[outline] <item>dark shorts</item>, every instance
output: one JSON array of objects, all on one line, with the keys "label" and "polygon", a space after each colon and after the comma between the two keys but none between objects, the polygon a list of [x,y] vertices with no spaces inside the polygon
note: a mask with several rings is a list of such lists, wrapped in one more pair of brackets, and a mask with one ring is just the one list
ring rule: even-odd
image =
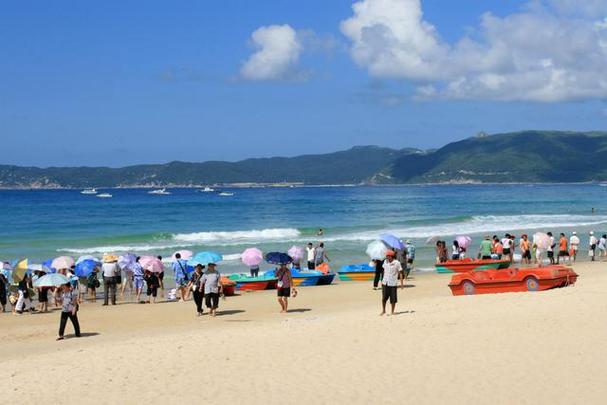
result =
[{"label": "dark shorts", "polygon": [[158,276],[159,280],[163,280],[164,276],[165,273],[163,272],[159,273]]},{"label": "dark shorts", "polygon": [[313,261],[308,261],[307,264],[309,270],[313,270],[315,269],[315,265]]},{"label": "dark shorts", "polygon": [[547,257],[549,258],[553,258],[554,256],[554,252],[552,251],[548,251],[547,253]]},{"label": "dark shorts", "polygon": [[218,308],[219,298],[219,293],[207,293],[209,294],[205,294],[205,303],[207,308],[214,309]]},{"label": "dark shorts", "polygon": [[39,292],[38,297],[38,301],[42,303],[43,302],[48,302],[48,289],[41,289]]},{"label": "dark shorts", "polygon": [[481,260],[490,260],[492,259],[491,256],[483,256],[482,255]]},{"label": "dark shorts", "polygon": [[408,260],[407,258],[407,263],[409,264],[413,264],[414,260],[414,259],[409,258]]},{"label": "dark shorts", "polygon": [[457,255],[455,254],[452,255],[452,260],[459,260],[460,257],[458,253]]},{"label": "dark shorts", "polygon": [[148,287],[146,292],[147,296],[152,296],[156,298],[157,296],[157,287]]},{"label": "dark shorts", "polygon": [[568,257],[569,255],[568,251],[561,251],[563,250],[559,251],[558,256],[561,257]]},{"label": "dark shorts", "polygon": [[382,285],[382,301],[387,303],[388,299],[392,305],[393,304],[397,303],[397,287],[395,286],[390,286]]},{"label": "dark shorts", "polygon": [[503,255],[509,255],[510,253],[510,249],[506,248],[504,248],[503,251]]},{"label": "dark shorts", "polygon": [[531,259],[531,251],[528,250],[526,251],[522,254],[522,258],[527,259]]},{"label": "dark shorts", "polygon": [[287,288],[278,288],[277,291],[277,296],[280,297],[286,297],[286,298],[290,297],[291,293],[291,288],[289,287]]}]

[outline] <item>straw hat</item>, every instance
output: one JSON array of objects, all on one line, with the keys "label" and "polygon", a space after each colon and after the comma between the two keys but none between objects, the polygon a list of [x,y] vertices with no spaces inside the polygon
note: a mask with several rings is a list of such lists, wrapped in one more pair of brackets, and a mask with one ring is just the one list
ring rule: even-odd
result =
[{"label": "straw hat", "polygon": [[103,258],[103,262],[106,263],[113,263],[118,261],[118,257],[114,255],[110,254],[104,254]]}]

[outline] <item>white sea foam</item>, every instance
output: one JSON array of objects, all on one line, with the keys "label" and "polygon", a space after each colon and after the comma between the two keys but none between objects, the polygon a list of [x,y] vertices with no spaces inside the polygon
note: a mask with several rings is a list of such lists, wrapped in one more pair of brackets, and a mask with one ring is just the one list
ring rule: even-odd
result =
[{"label": "white sea foam", "polygon": [[[389,232],[404,238],[423,239],[435,236],[446,237],[462,234],[502,233],[500,232],[523,230],[527,232],[539,230],[558,232],[578,228],[588,229],[607,223],[607,217],[595,215],[513,215],[509,216],[475,216],[463,221],[438,223],[426,225],[380,229],[372,229],[368,231],[346,232],[326,235],[321,239],[326,242],[368,242],[377,239],[380,233]],[[207,246],[248,246],[266,243],[305,243],[319,238],[312,236],[304,236],[299,230],[291,228],[275,228],[271,229],[221,232],[203,232],[175,234],[165,239],[129,245],[111,245],[83,248],[64,248],[57,251],[81,255],[111,252],[147,252]],[[239,254],[231,254],[224,257],[225,261],[235,261],[241,259]]]},{"label": "white sea foam", "polygon": [[301,234],[299,230],[291,228],[277,228],[273,229],[254,230],[242,231],[218,232],[203,232],[175,234],[172,238],[175,241],[190,243],[217,245],[235,245],[252,242],[265,242],[291,240],[300,236]]}]

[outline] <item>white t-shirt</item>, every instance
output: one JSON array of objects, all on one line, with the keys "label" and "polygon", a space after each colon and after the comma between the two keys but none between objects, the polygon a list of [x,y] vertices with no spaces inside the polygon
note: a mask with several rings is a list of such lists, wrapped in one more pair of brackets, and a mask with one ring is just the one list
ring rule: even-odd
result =
[{"label": "white t-shirt", "polygon": [[550,236],[550,245],[547,249],[547,252],[553,252],[553,247],[555,243],[554,242],[554,237],[552,236]]},{"label": "white t-shirt", "polygon": [[106,277],[113,277],[119,274],[119,269],[116,263],[103,263],[102,268],[103,276]]},{"label": "white t-shirt", "polygon": [[573,250],[576,251],[578,250],[580,242],[580,239],[575,235],[574,235],[570,237],[570,245]]},{"label": "white t-shirt", "polygon": [[606,249],[607,241],[605,238],[601,237],[599,241],[599,246],[598,244],[599,249],[604,250]]},{"label": "white t-shirt", "polygon": [[402,271],[402,267],[400,263],[396,259],[391,262],[386,260],[383,265],[384,273],[382,283],[387,286],[397,286],[398,282],[398,272]]},{"label": "white t-shirt", "polygon": [[591,249],[592,245],[596,245],[597,243],[597,239],[593,234],[591,237],[590,235],[589,242],[589,246]]},{"label": "white t-shirt", "polygon": [[512,241],[510,238],[504,238],[503,240],[502,238],[502,243],[503,249],[511,249]]},{"label": "white t-shirt", "polygon": [[310,262],[314,262],[315,258],[315,250],[312,246],[312,248],[307,247],[306,249],[307,253],[307,261]]}]

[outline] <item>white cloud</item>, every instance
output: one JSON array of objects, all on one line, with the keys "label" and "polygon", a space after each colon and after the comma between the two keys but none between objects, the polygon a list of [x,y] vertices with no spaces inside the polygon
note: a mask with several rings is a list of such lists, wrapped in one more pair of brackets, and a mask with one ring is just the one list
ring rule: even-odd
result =
[{"label": "white cloud", "polygon": [[354,15],[341,23],[342,33],[352,41],[350,50],[353,60],[376,77],[412,80],[418,83],[417,97],[422,98],[487,99],[496,100],[526,100],[548,102],[577,99],[607,98],[607,29],[604,18],[607,14],[607,8],[601,8],[607,1],[603,0],[590,1],[586,7],[580,7],[573,17],[573,1],[561,0],[534,1],[520,12],[499,18],[489,13],[483,15],[479,26],[472,35],[450,44],[441,38],[436,28],[423,19],[421,0],[361,0],[353,5]]},{"label": "white cloud", "polygon": [[253,44],[257,49],[244,63],[241,68],[241,77],[248,80],[282,80],[289,79],[294,75],[298,74],[295,69],[302,51],[302,46],[296,31],[289,25],[272,25],[260,27],[252,33],[251,39]]}]

